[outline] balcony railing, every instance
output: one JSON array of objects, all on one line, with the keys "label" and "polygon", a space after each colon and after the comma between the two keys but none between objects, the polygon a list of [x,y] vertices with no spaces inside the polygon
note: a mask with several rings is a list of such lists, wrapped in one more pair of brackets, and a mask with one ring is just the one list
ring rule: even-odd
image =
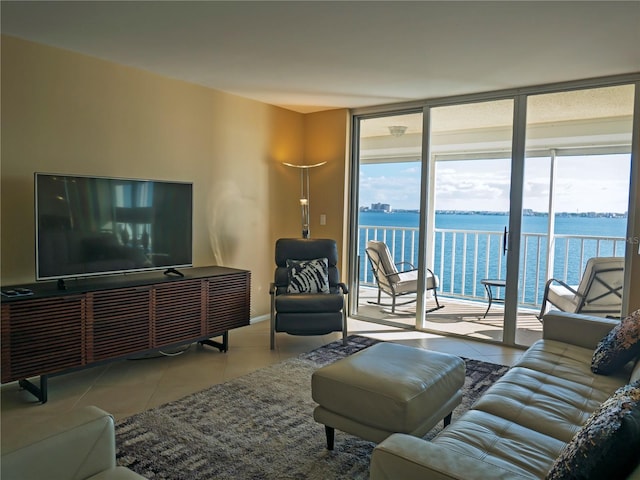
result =
[{"label": "balcony railing", "polygon": [[[553,238],[553,258],[547,262],[547,234],[522,233],[519,280],[519,305],[526,307],[540,307],[547,277],[560,279],[571,285],[578,285],[588,259],[595,256],[625,256],[625,239],[621,237],[589,236],[555,234]],[[502,244],[503,236],[501,232],[487,231],[444,229],[435,228],[434,262],[430,266],[440,279],[440,293],[447,296],[475,300],[486,300],[486,293],[480,281],[485,278],[506,279],[506,259],[503,255]],[[417,266],[419,229],[410,227],[372,226],[359,226],[360,285],[375,286],[375,281],[364,251],[367,240],[380,240],[386,243],[396,263],[407,262]],[[552,265],[553,275],[547,275],[547,265]]]}]

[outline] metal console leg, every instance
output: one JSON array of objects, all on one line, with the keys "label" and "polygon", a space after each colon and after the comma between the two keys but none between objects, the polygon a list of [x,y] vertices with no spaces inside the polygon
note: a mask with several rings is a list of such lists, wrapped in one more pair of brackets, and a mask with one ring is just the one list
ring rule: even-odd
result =
[{"label": "metal console leg", "polygon": [[206,339],[199,342],[200,344],[205,345],[211,346],[217,348],[222,352],[228,352],[228,331],[223,332],[221,335],[224,341],[218,342],[210,339]]},{"label": "metal console leg", "polygon": [[47,383],[48,375],[40,375],[40,386],[35,385],[27,379],[19,380],[19,387],[23,388],[32,394],[42,403],[46,403],[48,399]]}]

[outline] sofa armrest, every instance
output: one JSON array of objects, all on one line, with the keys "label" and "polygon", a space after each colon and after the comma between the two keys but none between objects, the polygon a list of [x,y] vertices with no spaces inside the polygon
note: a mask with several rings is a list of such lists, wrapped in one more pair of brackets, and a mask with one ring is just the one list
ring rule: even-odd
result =
[{"label": "sofa armrest", "polygon": [[370,480],[422,480],[426,479],[435,480],[446,480],[459,479],[472,480],[501,479],[515,479],[520,476],[515,471],[506,469],[494,464],[486,463],[480,459],[468,457],[438,444],[405,434],[392,434],[375,448],[373,452],[370,467]]},{"label": "sofa armrest", "polygon": [[627,478],[627,480],[640,480],[640,462]]},{"label": "sofa armrest", "polygon": [[45,479],[54,480],[84,479],[103,471],[115,469],[115,435],[113,418],[107,413],[96,407],[87,407],[63,415],[47,423],[40,429],[31,429],[28,436],[22,439],[16,438],[13,445],[3,445],[1,464],[1,475],[3,480]]},{"label": "sofa armrest", "polygon": [[578,346],[595,350],[598,344],[620,320],[618,320],[580,314],[555,311],[551,311],[543,316],[543,339],[554,340]]}]

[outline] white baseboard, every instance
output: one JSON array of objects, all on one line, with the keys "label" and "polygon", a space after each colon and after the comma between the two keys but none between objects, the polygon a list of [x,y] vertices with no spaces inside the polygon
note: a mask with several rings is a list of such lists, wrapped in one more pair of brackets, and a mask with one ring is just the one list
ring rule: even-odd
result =
[{"label": "white baseboard", "polygon": [[250,324],[254,324],[260,322],[270,320],[270,314],[267,314],[251,318],[250,320]]}]

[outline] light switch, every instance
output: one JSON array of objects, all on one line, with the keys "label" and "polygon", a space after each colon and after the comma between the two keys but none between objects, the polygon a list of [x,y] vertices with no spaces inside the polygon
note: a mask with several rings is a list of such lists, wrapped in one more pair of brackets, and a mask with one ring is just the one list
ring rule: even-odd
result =
[{"label": "light switch", "polygon": [[321,214],[320,217],[320,225],[326,225],[326,214]]}]

